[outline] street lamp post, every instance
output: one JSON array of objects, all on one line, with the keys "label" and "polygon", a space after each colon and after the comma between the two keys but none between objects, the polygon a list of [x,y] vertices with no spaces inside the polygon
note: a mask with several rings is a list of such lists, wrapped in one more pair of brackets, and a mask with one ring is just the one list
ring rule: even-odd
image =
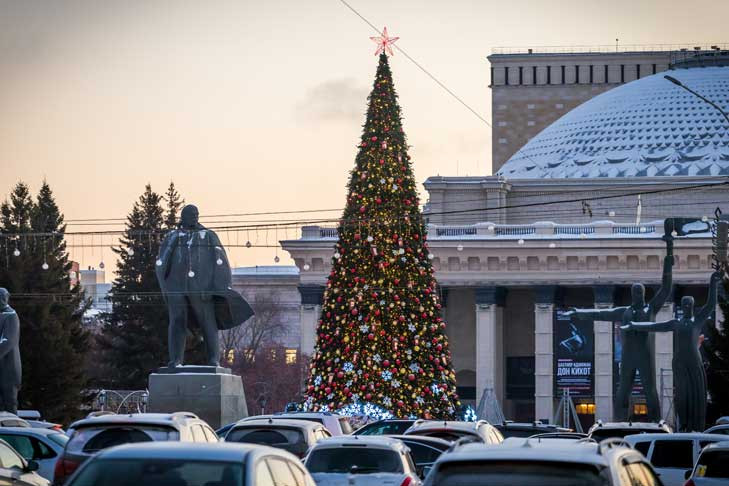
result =
[{"label": "street lamp post", "polygon": [[668,75],[664,75],[664,79],[665,79],[680,87],[684,89],[705,102],[712,106],[722,114],[729,124],[729,115],[720,107],[715,103],[683,84],[682,82],[677,79],[673,77]]}]

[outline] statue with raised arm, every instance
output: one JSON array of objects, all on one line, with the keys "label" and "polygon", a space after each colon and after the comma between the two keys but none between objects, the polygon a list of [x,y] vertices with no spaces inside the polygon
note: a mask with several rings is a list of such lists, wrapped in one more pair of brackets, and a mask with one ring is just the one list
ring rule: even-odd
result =
[{"label": "statue with raised arm", "polygon": [[[660,420],[660,407],[656,388],[654,358],[648,339],[648,333],[624,328],[621,332],[622,351],[620,361],[620,374],[618,390],[614,402],[614,412],[616,420],[626,420],[630,419],[629,400],[636,372],[639,371],[647,403],[647,419],[654,421]],[[605,309],[573,309],[564,314],[573,319],[578,320],[619,321],[626,325],[633,321],[654,321],[657,314],[671,293],[672,285],[673,239],[669,233],[663,237],[667,245],[667,254],[664,260],[661,288],[647,304],[645,300],[645,286],[640,283],[634,283],[631,288],[632,305]]]},{"label": "statue with raised arm", "polygon": [[181,212],[181,219],[177,229],[170,232],[160,246],[160,254],[156,263],[156,274],[169,311],[168,343],[169,351],[169,368],[183,365],[187,332],[195,321],[201,330],[207,353],[207,366],[218,366],[220,357],[218,330],[230,329],[241,324],[253,315],[253,311],[243,297],[232,289],[232,276],[226,253],[216,233],[199,224],[199,211],[194,205],[186,205]]},{"label": "statue with raised arm", "polygon": [[19,347],[19,336],[20,332],[19,319],[14,309],[8,305],[10,293],[4,288],[0,288],[0,411],[5,411],[15,414],[17,413],[17,396],[21,383],[21,363]]},{"label": "statue with raised arm", "polygon": [[672,363],[674,386],[675,407],[679,420],[679,431],[700,432],[705,429],[707,390],[705,371],[699,349],[699,341],[702,329],[707,320],[715,309],[717,299],[718,285],[721,279],[721,272],[714,272],[711,277],[706,305],[694,312],[694,297],[684,296],[681,300],[682,318],[660,322],[646,322],[632,321],[621,328],[626,331],[651,332],[674,332],[674,355]]}]

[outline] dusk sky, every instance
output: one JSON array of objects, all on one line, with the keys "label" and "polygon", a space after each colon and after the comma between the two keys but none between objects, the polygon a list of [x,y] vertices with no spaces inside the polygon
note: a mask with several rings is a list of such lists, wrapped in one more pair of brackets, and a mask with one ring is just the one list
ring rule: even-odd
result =
[{"label": "dusk sky", "polygon": [[[45,176],[67,218],[123,218],[148,181],[160,193],[172,179],[187,201],[197,204],[202,214],[241,213],[342,207],[377,61],[372,29],[338,0],[192,1],[0,0],[0,194],[4,199],[18,179],[29,183],[34,193]],[[498,46],[614,45],[616,36],[622,44],[677,44],[707,46],[727,41],[728,1],[716,0],[512,1],[348,0],[363,16],[401,39],[396,43],[484,117],[490,121],[489,67],[486,57]],[[418,184],[433,175],[490,175],[490,127],[462,106],[397,51],[391,62]],[[273,264],[274,249],[230,251],[234,265]],[[102,256],[98,250],[72,253],[85,267],[113,257],[109,250]],[[90,230],[98,227],[69,226],[69,230]],[[269,243],[286,236],[269,234]],[[279,251],[283,264],[290,260]]]}]

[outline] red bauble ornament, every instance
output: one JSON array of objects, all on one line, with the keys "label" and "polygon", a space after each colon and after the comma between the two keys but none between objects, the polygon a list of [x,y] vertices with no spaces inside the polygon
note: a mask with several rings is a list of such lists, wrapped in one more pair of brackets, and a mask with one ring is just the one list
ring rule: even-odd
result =
[{"label": "red bauble ornament", "polygon": [[383,366],[385,367],[389,367],[390,365],[390,364],[389,360],[384,360],[383,362]]},{"label": "red bauble ornament", "polygon": [[366,211],[366,207],[365,206],[361,206],[359,210],[361,212],[359,213],[364,213]]},{"label": "red bauble ornament", "polygon": [[408,375],[408,379],[411,381],[414,381],[415,379],[415,375],[411,373],[411,374]]},{"label": "red bauble ornament", "polygon": [[376,136],[372,136],[371,139],[371,141],[376,141],[377,139],[377,137]]},{"label": "red bauble ornament", "polygon": [[339,378],[343,378],[344,376],[344,372],[340,371],[337,373],[337,377]]},{"label": "red bauble ornament", "polygon": [[326,387],[325,390],[324,390],[327,395],[331,393],[331,387]]},{"label": "red bauble ornament", "polygon": [[402,400],[398,400],[397,402],[397,406],[399,407],[403,407],[404,406],[404,402]]},{"label": "red bauble ornament", "polygon": [[369,333],[368,335],[368,339],[370,340],[374,340],[375,336],[373,333]]}]

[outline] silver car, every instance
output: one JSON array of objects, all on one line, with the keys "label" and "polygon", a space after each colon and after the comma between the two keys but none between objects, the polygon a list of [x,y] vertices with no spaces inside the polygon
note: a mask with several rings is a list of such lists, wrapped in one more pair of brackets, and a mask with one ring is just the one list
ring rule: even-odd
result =
[{"label": "silver car", "polygon": [[0,427],[0,438],[6,442],[27,461],[35,461],[39,466],[37,473],[50,481],[53,479],[55,464],[63,451],[68,438],[65,434],[52,429],[42,428],[8,427]]},{"label": "silver car", "polygon": [[693,469],[686,474],[686,486],[717,486],[729,484],[729,441],[725,441],[712,444],[705,447],[702,451]]}]

